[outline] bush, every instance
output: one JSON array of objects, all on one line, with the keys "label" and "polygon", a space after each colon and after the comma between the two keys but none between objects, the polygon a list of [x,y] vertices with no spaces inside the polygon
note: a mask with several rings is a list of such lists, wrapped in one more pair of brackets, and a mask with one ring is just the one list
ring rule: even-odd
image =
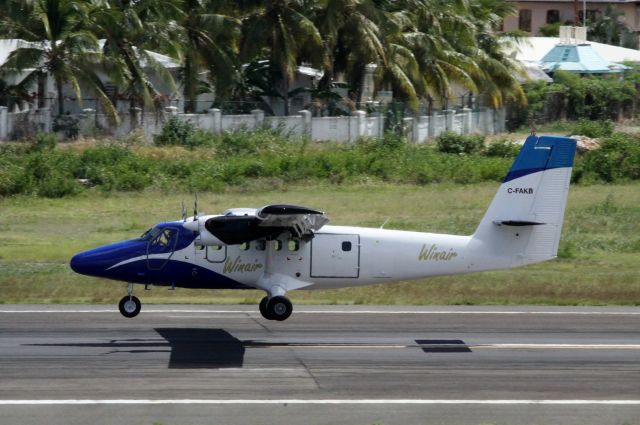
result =
[{"label": "bush", "polygon": [[165,124],[159,134],[153,137],[154,143],[159,146],[183,146],[192,149],[201,146],[212,145],[212,135],[197,129],[191,122],[181,120],[176,117],[171,117]]},{"label": "bush", "polygon": [[583,119],[573,124],[570,128],[571,135],[580,135],[595,138],[599,138],[612,135],[614,130],[614,123],[609,120],[592,121]]},{"label": "bush", "polygon": [[582,171],[585,176],[590,174],[600,180],[608,182],[614,182],[620,180],[635,180],[640,179],[640,140],[636,137],[621,133],[616,133],[605,139],[599,148],[585,153],[582,167]]},{"label": "bush", "polygon": [[47,175],[44,179],[40,181],[37,192],[38,196],[49,198],[60,198],[69,195],[77,194],[82,188],[76,180],[61,172],[57,172]]},{"label": "bush", "polygon": [[54,133],[38,133],[30,140],[29,145],[29,150],[31,151],[38,152],[48,150],[53,150],[59,142],[57,135]]},{"label": "bush", "polygon": [[503,139],[494,142],[488,145],[485,151],[485,155],[492,157],[510,158],[514,158],[519,152],[521,148],[519,144],[508,141],[508,140]]},{"label": "bush", "polygon": [[480,152],[484,146],[484,136],[478,135],[472,135],[464,136],[453,132],[447,131],[438,136],[436,143],[437,149],[441,152],[459,154],[468,154]]}]

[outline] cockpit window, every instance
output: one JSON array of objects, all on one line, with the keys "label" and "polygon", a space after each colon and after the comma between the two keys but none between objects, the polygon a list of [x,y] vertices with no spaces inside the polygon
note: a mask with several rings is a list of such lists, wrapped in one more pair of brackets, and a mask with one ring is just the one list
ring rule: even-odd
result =
[{"label": "cockpit window", "polygon": [[174,229],[163,229],[158,235],[152,242],[151,244],[155,246],[160,246],[165,247],[169,246],[169,245],[171,238],[175,231]]},{"label": "cockpit window", "polygon": [[156,237],[162,230],[163,229],[156,227],[154,227],[147,230],[147,231],[142,234],[140,238],[147,241],[152,239]]}]

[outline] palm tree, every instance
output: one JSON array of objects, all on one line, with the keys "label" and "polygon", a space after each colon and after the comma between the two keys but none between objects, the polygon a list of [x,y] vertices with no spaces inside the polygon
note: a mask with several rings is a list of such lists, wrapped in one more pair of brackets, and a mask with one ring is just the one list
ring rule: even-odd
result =
[{"label": "palm tree", "polygon": [[425,99],[429,104],[429,114],[435,99],[445,99],[449,97],[454,83],[471,90],[476,90],[476,86],[470,74],[478,70],[476,63],[448,41],[448,33],[454,33],[458,44],[469,46],[475,43],[473,30],[466,17],[467,6],[464,1],[454,2],[434,0],[406,0],[392,4],[388,11],[388,19],[384,30],[387,53],[387,65],[382,70],[382,81],[393,86],[395,93],[409,102],[412,107],[416,107],[419,99]]},{"label": "palm tree", "polygon": [[[91,18],[95,33],[105,40],[102,50],[105,70],[117,88],[124,88],[124,93],[129,97],[131,114],[135,116],[135,108],[144,106],[157,107],[160,93],[150,76],[151,72],[156,75],[165,83],[169,85],[171,90],[175,90],[175,82],[170,73],[144,48],[152,46],[177,56],[178,48],[175,39],[175,27],[171,25],[171,17],[181,16],[175,0],[112,0],[108,2],[101,0],[95,0]],[[113,100],[117,102],[118,90],[116,89]]]},{"label": "palm tree", "polygon": [[2,23],[12,35],[23,39],[31,43],[13,51],[1,68],[3,73],[17,73],[28,69],[37,74],[49,73],[56,83],[58,115],[64,114],[63,88],[68,83],[73,89],[78,99],[81,99],[81,83],[87,84],[101,102],[106,112],[115,120],[115,111],[104,90],[103,85],[95,70],[101,58],[97,39],[88,27],[88,5],[87,1],[71,0],[30,0],[22,2],[5,2],[9,10]]},{"label": "palm tree", "polygon": [[289,87],[294,78],[298,65],[305,60],[316,66],[324,64],[323,45],[320,33],[310,18],[304,14],[309,13],[308,2],[301,0],[266,0],[264,5],[253,12],[243,21],[243,27],[242,58],[248,62],[258,58],[264,54],[268,55],[274,81],[278,79],[281,84],[281,96],[284,100],[284,114],[289,115]]},{"label": "palm tree", "polygon": [[515,5],[505,0],[477,0],[470,8],[470,16],[475,24],[476,40],[477,48],[470,50],[465,50],[476,62],[481,72],[474,74],[474,78],[481,94],[483,95],[492,107],[497,108],[503,105],[506,101],[514,101],[520,104],[526,104],[526,96],[517,78],[518,75],[523,75],[524,71],[521,64],[506,54],[508,44],[518,43],[520,39],[517,34],[500,34],[496,30],[506,16],[514,14],[516,10]]},{"label": "palm tree", "polygon": [[210,78],[215,83],[217,97],[223,97],[237,80],[239,64],[238,57],[239,50],[238,46],[241,24],[240,20],[224,13],[228,6],[222,5],[220,1],[204,0],[184,0],[181,5],[181,14],[178,20],[178,29],[182,68],[181,77],[185,100],[185,112],[193,112],[196,108],[196,99],[201,87],[200,73],[208,70]]},{"label": "palm tree", "polygon": [[324,69],[324,74],[319,84],[319,90],[329,90],[336,74],[341,73],[345,74],[349,83],[355,90],[356,103],[359,103],[361,82],[367,65],[372,63],[382,67],[386,62],[386,51],[379,24],[383,21],[385,11],[373,0],[322,0],[317,2],[317,7],[313,15],[313,19],[322,36],[325,54],[327,58]]}]

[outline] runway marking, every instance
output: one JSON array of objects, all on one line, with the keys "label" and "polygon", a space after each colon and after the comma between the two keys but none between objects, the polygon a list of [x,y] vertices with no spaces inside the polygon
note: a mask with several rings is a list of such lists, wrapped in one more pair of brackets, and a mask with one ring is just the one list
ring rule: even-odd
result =
[{"label": "runway marking", "polygon": [[299,405],[562,405],[597,405],[630,406],[640,405],[640,400],[496,400],[460,400],[438,399],[156,399],[81,399],[45,400],[0,400],[0,406],[41,405],[182,405]]},{"label": "runway marking", "polygon": [[[640,310],[632,312],[598,311],[499,311],[492,310],[488,311],[431,310],[356,310],[352,311],[346,310],[295,310],[296,315],[310,314],[365,315],[565,315],[588,316],[640,316]],[[176,309],[144,309],[144,306],[140,314],[234,314],[259,315],[258,310],[198,310]],[[104,309],[76,309],[54,310],[28,310],[8,309],[0,310],[0,314],[54,314],[58,313],[71,314],[89,314],[118,313],[117,309],[106,308]]]},{"label": "runway marking", "polygon": [[395,344],[391,343],[387,344],[365,343],[309,343],[265,342],[244,343],[244,348],[322,348],[345,349],[396,349],[411,348],[434,349],[462,349],[466,348],[475,350],[480,349],[579,349],[583,350],[596,349],[623,349],[640,350],[640,344],[555,344],[533,343],[514,343],[492,344]]},{"label": "runway marking", "polygon": [[640,349],[640,344],[517,344],[519,343],[511,344],[508,343],[504,344],[484,344],[468,345],[469,348],[479,349],[486,348],[522,349],[632,349],[636,350]]}]

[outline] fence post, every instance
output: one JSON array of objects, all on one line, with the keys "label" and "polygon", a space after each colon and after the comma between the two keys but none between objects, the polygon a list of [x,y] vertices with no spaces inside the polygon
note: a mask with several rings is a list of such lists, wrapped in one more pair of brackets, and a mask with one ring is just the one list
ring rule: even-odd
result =
[{"label": "fence post", "polygon": [[91,108],[85,108],[80,115],[79,131],[81,136],[92,134],[95,129],[95,115],[96,111]]},{"label": "fence post", "polygon": [[462,134],[465,135],[470,133],[471,131],[471,109],[466,107],[462,109]]},{"label": "fence post", "polygon": [[427,134],[427,139],[431,140],[435,138],[436,136],[436,124],[437,126],[436,113],[432,111],[432,114],[429,118],[429,122]]},{"label": "fence post", "polygon": [[452,131],[453,129],[453,122],[455,111],[450,109],[448,109],[443,111],[443,112],[445,116],[445,130],[448,131]]},{"label": "fence post", "polygon": [[6,140],[8,136],[8,108],[5,106],[0,106],[0,140]]},{"label": "fence post", "polygon": [[481,117],[480,121],[482,124],[482,130],[483,134],[493,134],[493,116],[492,109],[487,107],[481,110]]},{"label": "fence post", "polygon": [[257,109],[251,110],[251,112],[254,118],[254,129],[257,130],[261,128],[264,122],[264,118],[265,114],[263,110]]},{"label": "fence post", "polygon": [[497,110],[496,111],[496,120],[497,118],[496,127],[496,133],[500,133],[505,131],[506,125],[506,109],[503,107]]},{"label": "fence post", "polygon": [[312,115],[310,111],[306,110],[302,110],[298,111],[298,113],[302,118],[303,124],[302,133],[303,135],[311,137],[312,129]]},{"label": "fence post", "polygon": [[130,126],[131,126],[130,131],[132,131],[140,127],[142,122],[142,109],[138,107],[131,107],[130,110],[131,121]]},{"label": "fence post", "polygon": [[222,117],[221,110],[217,108],[210,108],[207,113],[212,117],[212,126],[211,130],[213,134],[220,134],[222,131]]},{"label": "fence post", "polygon": [[366,112],[357,110],[352,112],[349,123],[350,124],[349,141],[354,141],[361,137],[365,134],[365,129],[366,121],[365,123]]}]

